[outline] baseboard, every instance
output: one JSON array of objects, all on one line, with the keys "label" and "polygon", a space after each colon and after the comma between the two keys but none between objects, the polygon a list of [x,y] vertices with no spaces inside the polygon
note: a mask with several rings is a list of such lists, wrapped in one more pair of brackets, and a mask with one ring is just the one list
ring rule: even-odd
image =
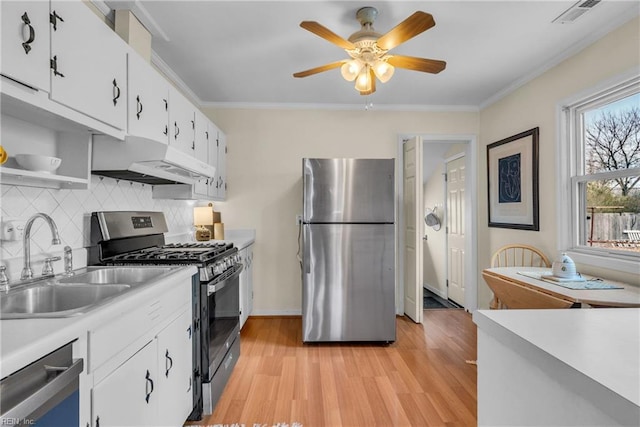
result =
[{"label": "baseboard", "polygon": [[423,284],[423,288],[425,288],[430,291],[442,298],[446,300],[447,300],[447,296],[445,292],[442,292],[442,291],[427,284]]},{"label": "baseboard", "polygon": [[249,316],[256,317],[270,317],[291,316],[298,316],[298,317],[302,315],[301,310],[258,310],[254,309]]}]

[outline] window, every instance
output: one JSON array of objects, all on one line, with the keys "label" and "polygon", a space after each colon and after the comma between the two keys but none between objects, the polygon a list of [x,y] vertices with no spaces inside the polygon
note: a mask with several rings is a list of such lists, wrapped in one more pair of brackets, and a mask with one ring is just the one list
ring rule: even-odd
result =
[{"label": "window", "polygon": [[[640,258],[640,76],[636,75],[580,95],[561,107],[561,125],[559,143],[559,228],[561,249],[572,251],[572,255],[585,255],[595,265],[629,271],[637,271]],[[627,263],[626,268],[618,262]]]}]

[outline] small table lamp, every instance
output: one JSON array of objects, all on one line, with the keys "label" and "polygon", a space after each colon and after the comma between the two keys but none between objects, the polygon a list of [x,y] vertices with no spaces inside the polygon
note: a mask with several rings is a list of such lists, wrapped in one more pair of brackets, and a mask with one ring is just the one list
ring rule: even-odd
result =
[{"label": "small table lamp", "polygon": [[204,226],[213,226],[213,220],[212,209],[208,206],[204,207],[194,207],[194,225],[197,227],[195,236],[197,241],[208,241],[211,237],[211,233],[209,229]]}]

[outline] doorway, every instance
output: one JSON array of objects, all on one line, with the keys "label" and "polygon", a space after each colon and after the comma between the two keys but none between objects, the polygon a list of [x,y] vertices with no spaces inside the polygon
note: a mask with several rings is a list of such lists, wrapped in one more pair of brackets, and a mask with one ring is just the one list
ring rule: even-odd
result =
[{"label": "doorway", "polygon": [[[398,230],[399,264],[397,281],[403,286],[398,286],[397,314],[406,314],[417,323],[422,323],[422,317],[411,304],[408,308],[406,302],[423,301],[423,287],[441,297],[453,300],[468,311],[474,311],[477,307],[477,285],[476,281],[477,259],[476,248],[477,236],[477,206],[474,179],[466,179],[456,194],[460,202],[457,213],[457,231],[466,231],[455,252],[465,258],[454,258],[450,250],[448,227],[451,220],[448,210],[447,186],[444,179],[447,161],[459,160],[463,165],[457,167],[468,177],[476,176],[477,153],[476,138],[472,135],[420,135],[411,137],[400,137],[398,143],[397,177],[398,187]],[[408,163],[415,168],[416,181],[426,182],[423,188],[406,188],[412,182],[405,179],[405,167]],[[425,224],[425,209],[435,213],[442,223],[439,231]],[[447,283],[455,272],[456,283],[463,283],[463,292],[451,298]],[[412,140],[419,143],[419,150],[405,151],[405,143]],[[404,158],[408,155],[418,155],[420,160]],[[405,199],[412,193],[416,201]],[[415,255],[406,249],[415,247]],[[405,232],[414,229],[415,233]],[[415,209],[412,216],[410,209]]]}]

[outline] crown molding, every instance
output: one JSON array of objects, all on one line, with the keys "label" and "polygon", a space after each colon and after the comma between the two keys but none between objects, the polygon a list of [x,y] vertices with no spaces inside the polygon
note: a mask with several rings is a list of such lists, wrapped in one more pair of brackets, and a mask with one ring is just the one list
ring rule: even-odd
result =
[{"label": "crown molding", "polygon": [[196,105],[201,106],[203,102],[176,73],[172,70],[156,52],[152,50],[151,55],[151,61],[154,66],[177,88],[186,96],[192,100]]},{"label": "crown molding", "polygon": [[[597,28],[586,37],[551,59],[536,69],[518,79],[509,85],[488,98],[479,104],[480,111],[512,93],[518,89],[581,51],[602,38],[609,33],[620,27],[638,16],[640,13],[632,14],[625,13],[610,21],[607,24]],[[563,24],[567,26],[572,24]]]},{"label": "crown molding", "polygon": [[[358,111],[367,110],[366,104],[338,104],[316,103],[254,103],[232,102],[201,102],[199,107],[204,108],[231,109],[261,109],[284,110],[323,110],[346,111]],[[376,104],[374,103],[367,111],[428,112],[479,112],[478,106],[464,105],[404,105]]]}]

